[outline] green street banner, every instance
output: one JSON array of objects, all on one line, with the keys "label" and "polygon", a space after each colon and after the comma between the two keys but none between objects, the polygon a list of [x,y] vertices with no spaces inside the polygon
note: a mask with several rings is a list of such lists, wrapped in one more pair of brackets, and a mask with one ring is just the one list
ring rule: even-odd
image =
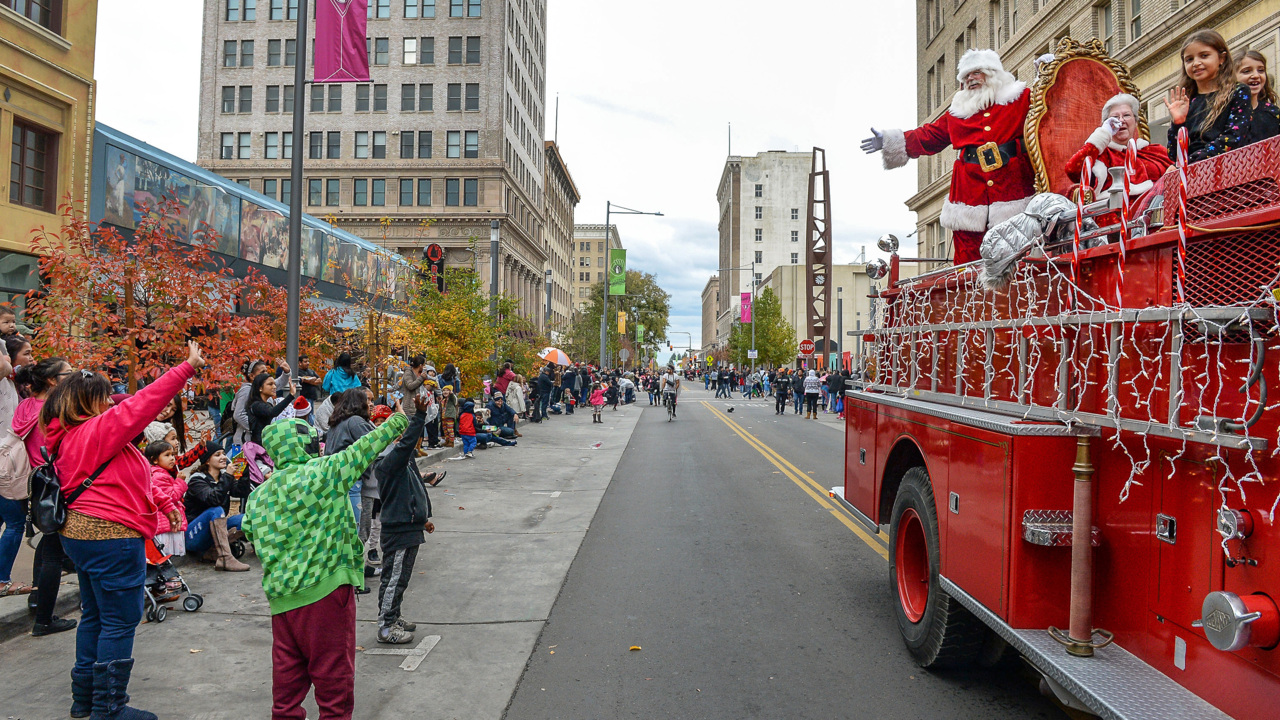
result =
[{"label": "green street banner", "polygon": [[626,295],[626,249],[610,249],[608,265],[608,295]]},{"label": "green street banner", "polygon": [[645,342],[645,327],[643,324],[637,323],[636,328],[636,335],[637,343],[643,346]]}]

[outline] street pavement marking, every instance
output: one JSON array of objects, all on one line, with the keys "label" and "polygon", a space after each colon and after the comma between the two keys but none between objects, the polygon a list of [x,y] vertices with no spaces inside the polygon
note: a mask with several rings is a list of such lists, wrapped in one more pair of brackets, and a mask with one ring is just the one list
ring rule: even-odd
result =
[{"label": "street pavement marking", "polygon": [[702,400],[703,405],[749,445],[756,450],[810,496],[882,557],[888,559],[887,543],[881,541],[879,536],[872,536],[858,526],[840,509],[829,502],[821,485],[793,466],[784,458],[707,402]]},{"label": "street pavement marking", "polygon": [[362,652],[366,655],[379,655],[404,656],[405,660],[399,666],[406,671],[415,671],[428,654],[442,638],[438,635],[431,635],[423,638],[421,642],[415,647],[402,649],[380,648],[369,649]]}]

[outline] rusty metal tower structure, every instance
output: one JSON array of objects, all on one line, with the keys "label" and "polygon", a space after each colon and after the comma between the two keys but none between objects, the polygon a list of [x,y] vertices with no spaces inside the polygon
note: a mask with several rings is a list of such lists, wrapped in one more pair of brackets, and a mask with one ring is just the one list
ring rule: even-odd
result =
[{"label": "rusty metal tower structure", "polygon": [[833,275],[833,258],[831,245],[830,196],[829,174],[825,163],[825,150],[815,147],[809,179],[806,233],[806,294],[807,336],[815,342],[815,354],[826,355],[834,351],[835,339],[830,337],[831,319],[830,285]]}]

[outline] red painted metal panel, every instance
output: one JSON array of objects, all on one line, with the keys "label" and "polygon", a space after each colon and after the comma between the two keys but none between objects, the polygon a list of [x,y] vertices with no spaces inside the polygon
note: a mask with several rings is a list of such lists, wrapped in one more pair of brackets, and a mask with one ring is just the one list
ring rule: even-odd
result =
[{"label": "red painted metal panel", "polygon": [[1022,517],[1025,510],[1052,510],[1071,511],[1074,482],[1072,468],[1075,458],[1075,438],[1052,438],[1019,436],[1013,438],[1012,469],[1012,488],[1009,536],[1009,572],[1008,613],[1005,619],[1012,627],[1022,629],[1067,626],[1069,607],[1070,547],[1045,547],[1026,542],[1022,536]]},{"label": "red painted metal panel", "polygon": [[874,522],[887,522],[878,518],[878,492],[881,473],[876,453],[877,404],[845,397],[846,434],[845,443],[845,499]]},{"label": "red painted metal panel", "polygon": [[[968,427],[954,426],[950,429],[936,428],[932,434],[947,436],[948,484],[944,487],[935,482],[934,488],[940,507],[939,512],[947,514],[948,522],[942,553],[944,574],[989,609],[1003,617],[1005,613],[1005,569],[1007,557],[1009,510],[1008,506],[1011,456],[1011,444],[1008,436]],[[958,512],[953,512],[948,506],[949,499],[956,504]]]}]

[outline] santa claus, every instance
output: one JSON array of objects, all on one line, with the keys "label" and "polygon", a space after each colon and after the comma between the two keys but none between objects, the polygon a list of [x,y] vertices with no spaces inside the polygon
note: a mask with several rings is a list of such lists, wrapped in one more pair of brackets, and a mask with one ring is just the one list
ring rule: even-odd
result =
[{"label": "santa claus", "polygon": [[959,60],[957,78],[961,85],[948,110],[938,120],[911,131],[871,129],[874,136],[863,141],[862,149],[870,154],[882,150],[885,169],[901,167],[911,158],[935,154],[952,145],[957,151],[948,196],[939,219],[943,227],[953,230],[954,261],[957,265],[981,259],[979,251],[984,231],[1024,210],[1034,191],[1033,172],[1023,144],[1023,124],[1029,108],[1030,91],[1003,68],[999,55],[993,50],[969,50]]},{"label": "santa claus", "polygon": [[1137,162],[1133,163],[1129,189],[1132,197],[1147,192],[1171,165],[1165,147],[1138,138],[1139,100],[1130,94],[1118,94],[1106,102],[1102,110],[1102,125],[1089,136],[1085,144],[1066,164],[1064,169],[1068,177],[1077,182],[1082,179],[1083,171],[1087,168],[1090,174],[1085,185],[1095,198],[1110,188],[1112,181],[1109,168],[1124,167],[1127,143],[1133,138],[1137,149]]}]

